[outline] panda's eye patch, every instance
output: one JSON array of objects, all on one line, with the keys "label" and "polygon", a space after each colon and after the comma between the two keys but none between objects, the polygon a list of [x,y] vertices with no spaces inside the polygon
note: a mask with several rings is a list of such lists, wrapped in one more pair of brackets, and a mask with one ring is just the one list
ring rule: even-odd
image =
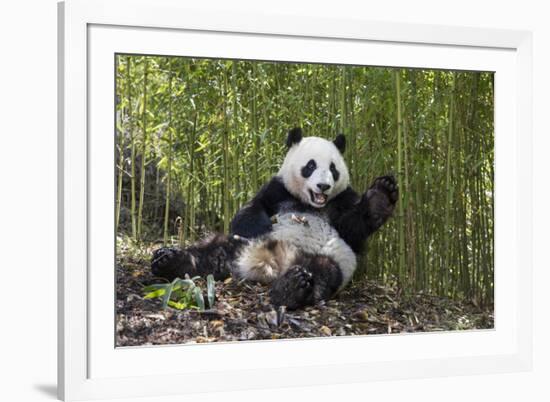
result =
[{"label": "panda's eye patch", "polygon": [[317,167],[315,160],[311,159],[301,170],[301,173],[304,178],[306,178],[310,177],[313,172]]},{"label": "panda's eye patch", "polygon": [[335,183],[339,178],[340,173],[339,172],[336,168],[335,164],[333,163],[331,163],[330,166],[330,170],[333,176]]}]

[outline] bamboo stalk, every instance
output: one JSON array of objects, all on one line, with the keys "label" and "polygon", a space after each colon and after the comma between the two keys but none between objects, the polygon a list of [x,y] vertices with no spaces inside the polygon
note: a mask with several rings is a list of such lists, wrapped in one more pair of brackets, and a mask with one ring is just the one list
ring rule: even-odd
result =
[{"label": "bamboo stalk", "polygon": [[[347,97],[346,101],[347,105],[347,118],[348,122],[347,133],[349,137],[351,146],[349,151],[351,164],[350,168],[352,173],[352,185],[356,187],[359,185],[361,177],[359,171],[360,160],[359,153],[360,151],[357,137],[354,108],[354,91],[352,69],[354,67],[348,67],[347,93]],[[367,169],[363,169],[363,171],[367,171]]]},{"label": "bamboo stalk", "polygon": [[259,156],[258,154],[260,149],[260,138],[259,134],[258,129],[256,102],[257,93],[256,92],[256,85],[257,77],[256,64],[252,62],[252,68],[253,80],[251,84],[252,91],[252,95],[250,100],[251,106],[250,104],[251,112],[250,111],[251,119],[252,131],[253,141],[252,139],[253,153],[252,185],[256,192],[260,188],[259,177],[259,166],[258,162]]},{"label": "bamboo stalk", "polygon": [[195,107],[193,123],[189,143],[189,162],[188,203],[189,217],[188,221],[189,233],[189,240],[193,241],[197,238],[196,221],[196,211],[195,188],[195,153],[196,139],[198,115],[198,108]]},{"label": "bamboo stalk", "polygon": [[444,261],[443,290],[445,293],[448,291],[449,271],[451,265],[450,256],[450,234],[451,230],[450,213],[452,206],[452,202],[453,190],[451,180],[452,141],[453,132],[454,104],[454,73],[452,76],[452,80],[449,109],[448,125],[447,148],[446,175],[446,201],[445,206],[444,237]]},{"label": "bamboo stalk", "polygon": [[148,67],[148,61],[147,57],[144,57],[144,70],[143,93],[142,127],[143,133],[141,153],[140,183],[140,191],[137,222],[137,239],[141,241],[142,231],[142,223],[144,202],[145,186],[146,173],[145,171],[147,152],[147,111],[147,89]]},{"label": "bamboo stalk", "polygon": [[[261,110],[262,110],[263,126],[262,131],[267,133],[270,127],[268,115],[268,103],[265,86],[266,87],[267,78],[266,76],[264,82],[260,86],[260,92],[262,101],[262,105]],[[273,161],[273,148],[267,139],[267,148],[263,154],[266,161],[266,165],[267,169],[263,177],[263,181],[267,181],[268,178],[272,176],[277,167],[272,165]],[[264,69],[262,76],[266,74]],[[261,65],[260,63],[260,69],[262,70]]]},{"label": "bamboo stalk", "polygon": [[223,143],[222,147],[223,157],[223,192],[222,196],[223,202],[223,232],[228,234],[230,222],[230,191],[229,162],[229,150],[228,125],[229,127],[227,112],[228,79],[226,67],[224,69],[223,80],[223,99],[222,103],[223,111],[223,120],[222,139]]},{"label": "bamboo stalk", "polygon": [[[397,112],[396,116],[397,122],[397,151],[398,155],[397,164],[399,183],[403,183],[403,179],[402,142],[402,129],[403,123],[401,107],[401,95],[400,74],[400,70],[396,69],[394,73],[395,77]],[[399,193],[398,204],[399,232],[399,279],[400,283],[403,283],[405,279],[405,238],[403,194],[403,190]]]},{"label": "bamboo stalk", "polygon": [[[344,133],[346,132],[346,117],[347,119],[346,110],[346,71],[344,67],[340,67],[341,72],[340,81],[340,88],[339,86],[340,92],[340,126],[337,131]],[[348,161],[349,166],[351,161]]]},{"label": "bamboo stalk", "polygon": [[412,204],[411,206],[411,194],[409,182],[409,156],[408,133],[408,128],[405,120],[403,120],[401,124],[402,137],[403,165],[403,190],[402,192],[404,197],[403,206],[405,233],[405,241],[408,246],[404,249],[405,271],[407,274],[406,283],[407,289],[415,280],[416,273],[415,270],[415,253],[408,250],[416,250],[415,239],[413,233]]},{"label": "bamboo stalk", "polygon": [[[241,155],[239,151],[242,139],[242,135],[238,135],[239,127],[239,116],[237,83],[238,75],[238,65],[239,61],[233,60],[231,66],[231,78],[232,108],[229,138],[229,149],[231,172],[231,177],[239,178],[239,159]],[[230,199],[230,212],[231,218],[236,212],[237,207],[239,204],[239,197],[241,197],[241,180],[236,179],[231,182],[232,186],[231,190],[233,195]]]},{"label": "bamboo stalk", "polygon": [[[124,145],[124,133],[117,128],[117,133],[119,137],[118,149],[119,153],[118,167],[117,188],[115,211],[115,233],[118,233],[120,220],[120,216],[122,201],[122,193],[124,165],[124,151],[125,153]],[[121,112],[122,117],[119,118],[120,125],[124,131],[128,128],[126,123],[129,121],[130,111],[130,89],[131,79],[126,79],[127,93],[127,106]],[[116,59],[115,71],[117,71],[117,90],[122,91],[122,83],[123,79],[119,76],[118,69],[119,64],[122,60],[122,56],[118,56]],[[129,78],[130,73],[129,68],[130,58],[126,58],[126,73]]]},{"label": "bamboo stalk", "polygon": [[309,84],[310,96],[310,113],[312,125],[311,126],[311,130],[314,135],[319,135],[317,131],[317,127],[316,104],[316,96],[317,74],[317,68],[313,65],[312,72]]},{"label": "bamboo stalk", "polygon": [[168,63],[169,75],[169,90],[168,95],[169,99],[168,106],[168,126],[167,130],[169,135],[168,138],[168,166],[166,174],[166,189],[165,204],[164,225],[163,240],[165,245],[168,245],[169,235],[169,217],[170,207],[171,189],[172,167],[173,138],[172,113],[172,94],[173,88],[172,57]]},{"label": "bamboo stalk", "polygon": [[[136,137],[135,132],[133,129],[132,119],[130,117],[131,144],[131,158],[130,162],[131,168],[131,178],[130,176],[131,184],[131,218],[132,238],[137,241],[137,227],[136,204]],[[128,59],[128,72],[130,71],[132,58],[130,56]],[[131,77],[128,73],[128,80],[131,81]],[[129,87],[131,89],[131,83]]]}]

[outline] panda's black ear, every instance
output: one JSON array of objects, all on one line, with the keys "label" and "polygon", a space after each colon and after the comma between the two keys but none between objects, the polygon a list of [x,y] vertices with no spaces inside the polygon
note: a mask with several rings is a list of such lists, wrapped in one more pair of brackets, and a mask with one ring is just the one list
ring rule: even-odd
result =
[{"label": "panda's black ear", "polygon": [[301,141],[302,137],[302,130],[299,126],[295,128],[291,129],[288,133],[286,144],[288,148],[292,147],[293,145],[298,143]]},{"label": "panda's black ear", "polygon": [[334,144],[342,154],[344,153],[346,145],[346,140],[344,134],[339,134],[335,139],[333,142]]}]

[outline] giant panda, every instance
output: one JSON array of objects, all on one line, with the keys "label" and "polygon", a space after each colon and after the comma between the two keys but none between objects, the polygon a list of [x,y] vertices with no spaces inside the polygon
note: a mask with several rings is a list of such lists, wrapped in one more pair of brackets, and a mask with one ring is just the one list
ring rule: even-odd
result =
[{"label": "giant panda", "polygon": [[270,286],[269,296],[272,304],[293,309],[315,304],[332,297],[350,281],[357,266],[357,255],[361,252],[368,237],[384,224],[391,215],[398,197],[398,187],[393,175],[378,177],[362,196],[351,188],[349,174],[343,155],[346,143],[344,135],[340,134],[332,141],[313,136],[303,137],[301,128],[294,128],[288,132],[286,144],[288,150],[278,173],[258,191],[252,200],[242,207],[232,219],[229,235],[215,234],[184,249],[162,248],[154,251],[151,265],[153,274],[171,280],[178,277],[213,274],[216,280],[224,279],[230,275],[243,279],[260,282]]}]

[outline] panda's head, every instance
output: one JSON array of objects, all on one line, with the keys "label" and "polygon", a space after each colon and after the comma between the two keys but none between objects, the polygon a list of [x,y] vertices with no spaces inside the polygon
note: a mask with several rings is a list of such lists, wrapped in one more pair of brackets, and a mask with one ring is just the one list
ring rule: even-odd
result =
[{"label": "panda's head", "polygon": [[348,187],[349,183],[349,173],[343,157],[345,146],[345,137],[340,133],[333,142],[319,137],[302,137],[302,132],[300,128],[293,128],[288,134],[287,142],[288,152],[278,174],[282,179],[285,186],[288,191],[303,202],[317,208],[322,208],[332,199]]}]

